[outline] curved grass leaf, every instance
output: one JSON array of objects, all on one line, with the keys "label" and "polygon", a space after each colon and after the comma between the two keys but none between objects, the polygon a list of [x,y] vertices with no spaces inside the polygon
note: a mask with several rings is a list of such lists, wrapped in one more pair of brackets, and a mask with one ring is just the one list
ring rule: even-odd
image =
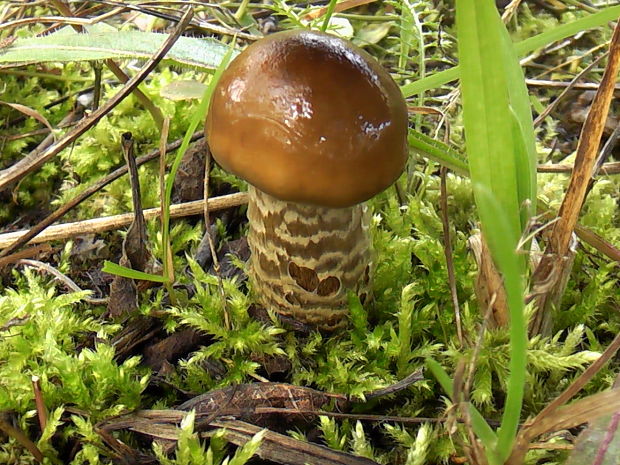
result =
[{"label": "curved grass leaf", "polygon": [[166,281],[165,277],[132,269],[106,260],[102,269],[102,271],[111,274],[121,276],[126,278],[164,283]]},{"label": "curved grass leaf", "polygon": [[[510,358],[507,394],[495,453],[502,463],[510,454],[518,428],[524,392],[526,369],[527,329],[524,315],[523,284],[527,270],[525,257],[517,255],[518,243],[527,225],[536,197],[536,166],[535,141],[529,100],[522,72],[511,40],[492,0],[459,0],[456,5],[456,17],[461,78],[461,88],[467,155],[477,208],[484,237],[488,244],[494,261],[503,277],[510,317]],[[487,450],[487,456],[492,462],[491,451]]]},{"label": "curved grass leaf", "polygon": [[[124,58],[149,58],[157,51],[169,35],[164,34],[136,31],[118,31],[100,27],[91,29],[92,33],[78,33],[72,30],[63,29],[47,36],[19,39],[9,46],[0,50],[0,64],[16,64],[48,62],[68,62]],[[180,37],[163,60],[179,65],[206,70],[216,69],[229,47],[214,39],[202,38]]]},{"label": "curved grass leaf", "polygon": [[[497,437],[495,433],[474,405],[468,402],[468,407],[473,429],[476,434],[486,449],[489,465],[500,465],[500,461],[495,451],[497,441]],[[449,397],[454,400],[453,383],[448,374],[438,362],[431,358],[427,358],[425,362],[427,367],[440,384]]]},{"label": "curved grass leaf", "polygon": [[463,156],[459,153],[453,150],[447,145],[420,132],[410,129],[408,137],[408,146],[423,156],[444,166],[461,176],[469,177],[469,169]]},{"label": "curved grass leaf", "polygon": [[[601,11],[549,30],[515,44],[515,49],[518,55],[521,56],[557,41],[576,34],[582,31],[596,27],[600,27],[610,21],[617,20],[620,15],[620,6],[613,6],[602,9]],[[461,70],[459,66],[454,67],[419,80],[407,84],[401,87],[401,91],[406,98],[424,91],[435,88],[454,80],[459,79]]]}]

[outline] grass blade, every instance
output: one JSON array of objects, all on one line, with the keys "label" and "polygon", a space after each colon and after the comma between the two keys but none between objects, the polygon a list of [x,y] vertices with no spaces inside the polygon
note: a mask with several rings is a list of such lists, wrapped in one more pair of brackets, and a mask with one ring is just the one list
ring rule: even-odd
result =
[{"label": "grass blade", "polygon": [[[69,28],[46,36],[20,39],[0,51],[0,64],[15,64],[35,62],[69,62],[124,58],[150,58],[168,37],[168,34],[134,31],[122,31],[112,30],[108,27],[93,27],[90,34],[80,34]],[[204,70],[214,70],[227,52],[228,46],[213,39],[201,39],[189,37],[180,37],[168,53],[163,61]]]},{"label": "grass blade", "polygon": [[131,279],[151,281],[156,282],[163,283],[167,280],[164,276],[147,273],[123,266],[106,260],[102,269],[102,271],[107,273],[116,275]]},{"label": "grass blade", "polygon": [[484,237],[488,244],[495,262],[503,276],[510,316],[510,357],[507,395],[495,453],[502,464],[509,455],[517,433],[525,385],[527,338],[523,299],[523,279],[527,271],[525,259],[517,254],[518,243],[535,203],[535,152],[533,126],[524,78],[511,42],[493,1],[459,0],[456,15],[461,73],[461,88],[467,152],[474,193]]},{"label": "grass blade", "polygon": [[[496,455],[494,451],[497,444],[497,436],[477,409],[472,404],[468,404],[469,413],[471,417],[472,427],[475,433],[485,446],[489,460],[489,465],[500,465],[501,463]],[[451,398],[453,398],[453,383],[448,374],[438,362],[433,359],[429,358],[426,361],[426,366],[449,396]]]},{"label": "grass blade", "polygon": [[[554,42],[576,34],[581,31],[601,26],[610,21],[617,20],[620,15],[620,6],[612,6],[590,15],[560,26],[515,44],[515,50],[518,56],[522,56],[537,49],[548,45]],[[427,90],[436,88],[453,80],[459,79],[460,75],[460,65],[432,75],[414,82],[402,86],[401,90],[405,97],[409,97]]]}]

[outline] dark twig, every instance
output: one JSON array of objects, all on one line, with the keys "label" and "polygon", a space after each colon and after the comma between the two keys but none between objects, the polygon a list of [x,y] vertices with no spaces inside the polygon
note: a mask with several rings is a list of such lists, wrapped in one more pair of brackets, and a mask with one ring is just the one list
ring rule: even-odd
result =
[{"label": "dark twig", "polygon": [[441,194],[440,195],[440,204],[444,243],[444,253],[446,260],[446,264],[448,276],[448,280],[451,296],[455,314],[455,321],[457,332],[457,336],[460,346],[464,347],[464,337],[462,327],[461,314],[456,285],[456,281],[454,269],[454,263],[452,253],[452,247],[448,214],[447,173],[447,168],[442,167],[440,171],[441,180],[440,185]]},{"label": "dark twig", "polygon": [[[49,226],[65,215],[69,211],[110,183],[127,173],[128,169],[127,164],[126,164],[104,177],[94,184],[83,191],[64,205],[52,213],[32,228],[26,233],[6,248],[0,252],[0,258],[7,256],[23,246]],[[136,165],[139,166],[154,159],[159,155],[159,151],[156,149],[136,159]],[[167,145],[165,149],[169,152],[175,150],[180,147],[183,139],[180,139]],[[191,142],[195,141],[203,137],[203,132],[196,132],[192,137]]]},{"label": "dark twig", "polygon": [[35,402],[36,408],[39,424],[41,431],[44,431],[47,424],[47,412],[40,385],[40,378],[34,374],[31,379],[32,383]]},{"label": "dark twig", "polygon": [[142,68],[120,91],[101,107],[92,113],[90,117],[82,120],[70,131],[66,134],[55,144],[42,152],[29,155],[12,166],[0,172],[0,190],[4,189],[11,183],[19,180],[55,156],[71,144],[80,136],[93,126],[131,93],[148,75],[164,57],[178,39],[193,16],[193,10],[189,7],[176,27],[153,57],[148,60]]},{"label": "dark twig", "polygon": [[20,443],[23,447],[29,451],[38,462],[42,463],[44,459],[43,455],[39,449],[34,442],[29,439],[24,432],[19,429],[14,427],[6,421],[0,417],[0,431],[5,431],[3,432],[12,437]]},{"label": "dark twig", "polygon": [[[17,265],[26,265],[43,271],[53,276],[57,280],[63,284],[72,292],[80,292],[84,291],[70,278],[48,264],[37,260],[25,259],[21,259],[16,262]],[[83,300],[88,303],[94,305],[99,305],[107,303],[108,299],[106,298],[96,298],[84,297]]]},{"label": "dark twig", "polygon": [[590,72],[592,68],[598,64],[602,58],[607,56],[608,52],[604,53],[595,59],[585,68],[581,72],[577,74],[569,84],[551,104],[536,118],[534,122],[534,126],[538,126],[557,106],[567,94],[570,91],[574,89],[577,84],[586,74]]}]

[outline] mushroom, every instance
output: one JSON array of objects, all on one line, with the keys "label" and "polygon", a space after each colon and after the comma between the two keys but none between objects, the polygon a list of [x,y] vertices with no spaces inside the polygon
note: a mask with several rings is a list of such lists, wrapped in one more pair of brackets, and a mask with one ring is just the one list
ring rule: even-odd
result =
[{"label": "mushroom", "polygon": [[407,157],[407,111],[404,99],[396,83],[374,58],[348,41],[324,33],[302,30],[274,33],[252,44],[233,60],[215,87],[206,124],[207,139],[214,158],[225,169],[249,182],[249,226],[248,241],[251,251],[249,274],[258,303],[266,308],[324,330],[332,330],[346,325],[348,310],[347,291],[357,292],[362,302],[369,297],[372,267],[368,209],[363,202],[390,186],[403,171]]}]

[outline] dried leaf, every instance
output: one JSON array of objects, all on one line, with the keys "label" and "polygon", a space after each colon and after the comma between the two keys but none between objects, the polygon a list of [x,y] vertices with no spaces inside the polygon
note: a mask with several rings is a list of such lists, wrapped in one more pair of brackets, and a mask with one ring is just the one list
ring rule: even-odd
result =
[{"label": "dried leaf", "polygon": [[580,465],[584,464],[601,465],[617,465],[620,461],[620,431],[619,427],[620,419],[620,412],[616,412],[614,415],[602,417],[595,421],[585,430],[581,433],[569,458],[565,465]]},{"label": "dried leaf", "polygon": [[[344,403],[347,398],[342,395],[325,393],[309,388],[282,383],[255,383],[236,385],[208,392],[189,400],[178,407],[181,411],[194,409],[196,413],[211,416],[231,416],[251,423],[276,429],[286,428],[286,424],[301,418],[295,411],[312,411],[319,410],[332,401]],[[259,411],[263,407],[291,409],[291,414],[285,415],[281,413],[274,415]]]},{"label": "dried leaf", "polygon": [[21,104],[5,102],[0,100],[0,104],[3,104],[9,106],[14,109],[26,115],[35,119],[40,122],[44,125],[49,129],[51,134],[53,135],[53,129],[47,119],[37,111],[31,108]]}]

